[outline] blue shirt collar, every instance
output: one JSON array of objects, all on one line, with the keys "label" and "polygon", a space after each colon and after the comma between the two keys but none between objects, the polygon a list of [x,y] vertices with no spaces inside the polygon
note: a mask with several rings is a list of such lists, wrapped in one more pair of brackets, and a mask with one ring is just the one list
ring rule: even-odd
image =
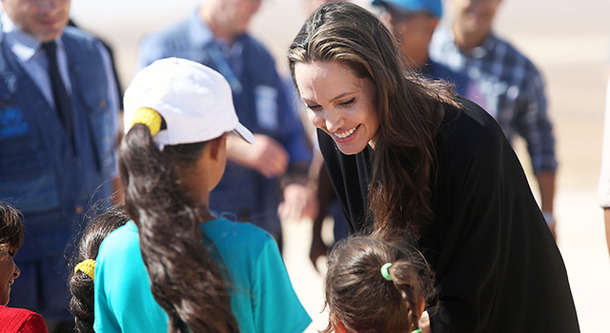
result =
[{"label": "blue shirt collar", "polygon": [[[192,14],[189,19],[189,28],[190,36],[192,44],[201,46],[202,47],[206,46],[208,43],[213,42],[220,45],[227,46],[226,41],[217,39],[211,30],[207,25],[201,18],[199,14],[199,8],[197,8]],[[241,43],[243,37],[247,35],[246,33],[236,37],[233,44],[237,44]]]},{"label": "blue shirt collar", "polygon": [[203,22],[199,15],[199,9],[197,8],[192,14],[189,20],[190,30],[189,28],[192,43],[196,45],[204,46],[208,43],[214,40],[214,36],[212,32],[205,22]]},{"label": "blue shirt collar", "polygon": [[482,44],[472,49],[471,53],[471,57],[478,59],[484,58],[486,55],[491,53],[495,47],[497,39],[496,38],[494,33],[490,31],[490,33],[485,39]]},{"label": "blue shirt collar", "polygon": [[[489,35],[485,39],[482,44],[472,49],[470,53],[466,56],[473,58],[478,59],[484,58],[486,55],[491,53],[495,47],[495,45],[497,42],[497,37],[492,30]],[[456,52],[462,53],[458,46],[455,42],[455,36],[452,30],[451,26],[447,26],[444,31],[449,37]]]}]

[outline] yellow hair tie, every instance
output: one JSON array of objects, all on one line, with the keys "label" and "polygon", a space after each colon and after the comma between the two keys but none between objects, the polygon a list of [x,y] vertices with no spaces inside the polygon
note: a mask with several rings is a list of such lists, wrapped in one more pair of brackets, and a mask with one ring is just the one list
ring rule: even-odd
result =
[{"label": "yellow hair tie", "polygon": [[131,127],[139,123],[146,125],[149,129],[152,136],[156,135],[160,131],[162,122],[162,118],[160,114],[156,110],[146,107],[142,107],[135,111],[134,117],[130,126]]},{"label": "yellow hair tie", "polygon": [[94,280],[95,262],[95,260],[90,259],[86,259],[78,264],[74,269],[75,274],[79,270],[86,274],[93,280]]}]

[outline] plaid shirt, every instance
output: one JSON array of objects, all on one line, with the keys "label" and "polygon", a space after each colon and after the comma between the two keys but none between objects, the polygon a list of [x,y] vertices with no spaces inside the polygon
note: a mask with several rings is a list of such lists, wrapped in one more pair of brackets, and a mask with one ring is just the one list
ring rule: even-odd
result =
[{"label": "plaid shirt", "polygon": [[468,55],[461,52],[455,43],[453,34],[449,28],[443,27],[437,30],[430,46],[430,55],[433,60],[446,65],[454,71],[464,74],[477,83],[481,94],[477,101],[485,109],[498,121],[508,139],[512,142],[516,135],[521,136],[526,141],[534,172],[543,171],[556,171],[557,163],[555,152],[555,141],[550,120],[547,113],[547,103],[542,76],[531,61],[507,42],[499,38],[492,33],[481,45],[475,48]]}]

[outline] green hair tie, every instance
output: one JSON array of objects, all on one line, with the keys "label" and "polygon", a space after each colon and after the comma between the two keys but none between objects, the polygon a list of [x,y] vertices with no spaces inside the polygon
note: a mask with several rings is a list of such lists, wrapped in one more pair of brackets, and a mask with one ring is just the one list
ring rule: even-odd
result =
[{"label": "green hair tie", "polygon": [[393,264],[391,263],[386,263],[381,267],[380,272],[381,270],[381,275],[388,281],[392,281],[392,278],[388,271],[389,267]]},{"label": "green hair tie", "polygon": [[423,329],[419,328],[414,330],[410,333],[420,333],[423,331],[421,330]]}]

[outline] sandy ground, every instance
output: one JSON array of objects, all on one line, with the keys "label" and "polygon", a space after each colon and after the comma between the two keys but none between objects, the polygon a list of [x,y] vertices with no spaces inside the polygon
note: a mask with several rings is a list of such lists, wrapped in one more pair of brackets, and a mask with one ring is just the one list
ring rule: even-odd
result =
[{"label": "sandy ground", "polygon": [[[533,60],[544,74],[547,83],[551,117],[554,121],[560,162],[555,206],[558,223],[558,242],[566,264],[583,332],[610,332],[610,326],[606,316],[610,311],[610,264],[605,242],[602,210],[597,206],[596,190],[599,171],[605,91],[610,53],[610,2],[602,0],[559,1],[553,0],[504,0],[496,23],[497,32],[505,36]],[[122,81],[126,86],[135,71],[135,53],[138,40],[145,33],[162,27],[188,14],[199,0],[184,0],[177,4],[158,0],[147,1],[146,8],[134,0],[108,0],[104,2],[73,1],[73,16],[80,25],[100,35],[114,46]],[[311,224],[307,221],[284,221],[286,265],[298,295],[314,321],[308,332],[314,332],[325,327],[328,319],[322,311],[322,275],[317,272],[308,260],[308,248],[311,237]],[[304,18],[299,0],[267,0],[262,10],[253,23],[253,32],[265,42],[278,57],[279,67],[284,66],[284,52]],[[527,168],[527,157],[521,143],[516,149]],[[356,3],[367,4],[363,0]]]}]

